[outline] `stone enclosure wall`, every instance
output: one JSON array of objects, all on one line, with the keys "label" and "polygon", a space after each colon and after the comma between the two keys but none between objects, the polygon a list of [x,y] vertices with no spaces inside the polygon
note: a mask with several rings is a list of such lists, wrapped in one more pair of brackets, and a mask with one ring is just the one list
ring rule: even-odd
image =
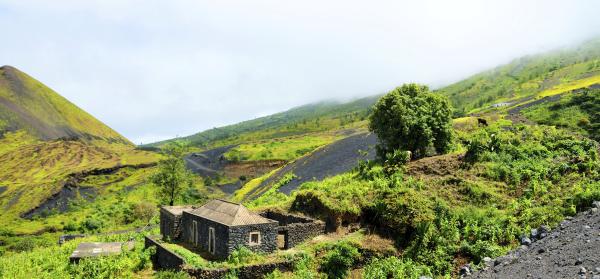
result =
[{"label": "stone enclosure wall", "polygon": [[177,270],[181,269],[185,262],[183,258],[161,245],[160,243],[150,237],[146,236],[145,239],[145,248],[156,247],[156,254],[152,255],[151,259],[155,268],[160,269],[173,269]]},{"label": "stone enclosure wall", "polygon": [[306,240],[325,233],[325,223],[322,221],[297,215],[280,213],[281,212],[270,211],[266,211],[259,214],[263,217],[278,221],[279,223],[278,233],[284,235],[285,242],[284,249],[288,249],[292,248]]},{"label": "stone enclosure wall", "polygon": [[185,272],[189,274],[192,278],[199,279],[219,279],[224,278],[227,274],[234,271],[239,279],[262,279],[265,275],[277,270],[284,272],[292,270],[293,266],[292,262],[277,262],[275,263],[269,263],[254,265],[244,266],[239,268],[233,269],[184,269]]},{"label": "stone enclosure wall", "polygon": [[201,279],[218,279],[223,278],[229,273],[234,272],[241,279],[256,279],[263,278],[265,274],[271,273],[277,269],[284,272],[292,270],[293,266],[292,262],[278,262],[244,266],[231,269],[227,268],[211,269],[193,268],[185,266],[185,260],[181,257],[160,244],[159,242],[150,237],[145,237],[145,248],[156,247],[156,253],[151,257],[154,267],[158,269],[181,270],[189,274],[192,278]]}]

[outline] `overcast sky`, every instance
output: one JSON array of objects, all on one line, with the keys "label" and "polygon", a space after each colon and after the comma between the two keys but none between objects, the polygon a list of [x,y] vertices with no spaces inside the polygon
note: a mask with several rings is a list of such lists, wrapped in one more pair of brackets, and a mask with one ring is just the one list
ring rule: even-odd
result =
[{"label": "overcast sky", "polygon": [[24,0],[0,1],[0,64],[12,65],[30,74],[138,144],[195,133],[212,127],[235,123],[324,99],[345,99],[382,93],[405,82],[420,82],[436,87],[454,82],[517,57],[580,42],[600,34],[600,1],[591,0],[535,1],[512,0],[490,1],[343,1],[225,0],[201,1],[52,0],[40,1]]}]

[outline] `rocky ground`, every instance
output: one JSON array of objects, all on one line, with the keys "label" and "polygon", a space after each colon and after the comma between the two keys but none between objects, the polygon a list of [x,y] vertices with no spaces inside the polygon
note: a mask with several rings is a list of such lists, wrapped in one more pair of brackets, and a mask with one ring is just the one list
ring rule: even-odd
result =
[{"label": "rocky ground", "polygon": [[[239,162],[233,162],[226,159],[225,154],[237,145],[228,145],[197,153],[190,154],[184,157],[187,169],[203,177],[216,178],[220,176],[225,178],[230,182],[223,184],[218,184],[217,188],[227,194],[232,194],[242,186],[248,180],[262,175],[282,166],[288,162],[281,160],[270,160]],[[237,180],[241,177],[245,177],[245,181]]]},{"label": "rocky ground", "polygon": [[185,157],[186,166],[192,171],[204,177],[213,177],[215,176],[224,169],[228,162],[225,158],[224,154],[236,146],[234,145],[227,145],[229,146],[224,146],[198,153],[194,153],[189,155]]},{"label": "rocky ground", "polygon": [[485,259],[484,267],[471,275],[470,269],[467,265],[460,270],[464,278],[587,278],[600,279],[600,202],[594,202],[593,208],[579,214],[575,217],[566,219],[556,228],[552,230],[544,226],[533,230],[530,236],[523,237],[521,241],[523,245],[518,249],[511,252],[507,255],[494,259]]},{"label": "rocky ground", "polygon": [[337,175],[349,171],[358,165],[359,160],[371,160],[375,158],[375,146],[378,141],[376,136],[371,133],[362,133],[350,136],[335,142],[317,150],[312,153],[297,160],[287,165],[261,184],[258,188],[267,188],[281,179],[286,174],[292,172],[297,177],[279,189],[279,191],[288,195],[303,183],[312,180],[322,180],[327,177]]}]

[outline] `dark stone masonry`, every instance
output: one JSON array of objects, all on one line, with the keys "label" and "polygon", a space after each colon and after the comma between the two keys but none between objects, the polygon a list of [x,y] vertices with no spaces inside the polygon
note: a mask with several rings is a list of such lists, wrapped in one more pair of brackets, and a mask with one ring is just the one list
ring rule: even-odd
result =
[{"label": "dark stone masonry", "polygon": [[265,274],[271,273],[276,270],[284,271],[288,271],[292,269],[293,265],[291,262],[282,262],[268,263],[244,266],[237,268],[196,268],[185,266],[185,262],[183,258],[161,245],[159,241],[155,240],[151,237],[145,237],[145,248],[156,247],[156,252],[151,259],[154,265],[158,269],[181,270],[189,274],[192,278],[201,279],[217,279],[224,278],[228,273],[235,272],[240,279],[256,279],[263,278]]},{"label": "dark stone masonry", "polygon": [[213,258],[226,258],[235,250],[243,246],[255,252],[271,253],[279,249],[289,249],[311,238],[325,233],[325,223],[319,220],[297,215],[272,211],[266,211],[259,214],[250,211],[242,205],[222,200],[213,200],[200,207],[192,206],[176,206],[162,207],[160,211],[160,229],[164,240],[178,240],[188,243],[205,251]]},{"label": "dark stone masonry", "polygon": [[[325,233],[325,222],[302,216],[272,211],[266,211],[259,214],[250,211],[241,204],[229,202],[224,200],[213,200],[200,207],[192,206],[172,206],[160,208],[160,228],[163,240],[181,242],[185,246],[190,245],[193,250],[197,249],[206,259],[225,259],[240,247],[245,247],[255,252],[264,253],[271,253],[281,249],[288,249],[316,236]],[[180,256],[169,250],[156,241],[150,238],[146,238],[146,247],[154,246],[157,250],[152,259],[157,268],[183,270],[188,273],[194,278],[221,278],[233,271],[229,269],[198,269],[188,267]],[[291,268],[291,262],[281,262],[277,263],[268,263],[238,267],[233,270],[240,278],[258,278],[277,269],[286,271]]]},{"label": "dark stone masonry", "polygon": [[[275,263],[268,263],[253,265],[244,266],[233,270],[239,279],[259,279],[264,278],[265,274],[268,274],[276,270],[279,270],[283,272],[292,270],[293,266],[292,262],[279,262]],[[217,279],[224,278],[228,273],[232,272],[232,269],[187,269],[187,268],[183,270],[193,278],[198,279]]]},{"label": "dark stone masonry", "polygon": [[160,269],[171,269],[178,270],[182,268],[185,263],[184,259],[178,255],[164,247],[159,242],[155,240],[150,237],[146,236],[145,239],[145,248],[156,247],[156,253],[152,255],[151,259],[155,268]]},{"label": "dark stone masonry", "polygon": [[228,254],[231,254],[238,246],[245,245],[250,241],[248,239],[251,232],[261,232],[260,237],[260,244],[246,246],[254,252],[272,253],[277,250],[277,222],[271,222],[271,223],[251,225],[229,228],[229,233]]},{"label": "dark stone masonry", "polygon": [[169,207],[162,207],[160,210],[160,230],[162,235],[164,239],[169,239],[173,240],[179,238],[181,233],[180,222],[181,222],[182,212],[185,210],[191,210],[195,208],[191,206],[171,206]]},{"label": "dark stone masonry", "polygon": [[277,244],[278,222],[264,217],[247,209],[243,205],[222,200],[213,200],[200,207],[188,206],[165,207],[161,208],[161,233],[166,240],[180,240],[207,252],[207,257],[218,259],[225,259],[234,251],[240,247],[246,247],[255,252],[271,253],[277,250]]},{"label": "dark stone masonry", "polygon": [[278,233],[283,237],[284,241],[283,249],[288,249],[292,248],[306,240],[325,233],[325,222],[306,217],[291,214],[287,214],[271,211],[266,211],[260,214],[266,218],[277,221],[279,222]]}]

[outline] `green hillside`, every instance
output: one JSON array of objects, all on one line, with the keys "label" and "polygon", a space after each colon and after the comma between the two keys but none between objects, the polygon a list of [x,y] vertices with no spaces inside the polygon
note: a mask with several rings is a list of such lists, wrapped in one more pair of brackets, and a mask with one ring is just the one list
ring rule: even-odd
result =
[{"label": "green hillside", "polygon": [[[178,139],[187,141],[193,146],[202,147],[220,145],[245,143],[252,141],[268,139],[280,138],[316,132],[335,130],[345,127],[353,127],[357,122],[364,121],[369,113],[371,107],[380,96],[372,96],[345,103],[335,102],[335,101],[315,103],[294,108],[287,111],[227,126],[212,129]],[[166,142],[158,142],[148,146],[160,146]]]},{"label": "green hillside", "polygon": [[546,102],[542,104],[525,109],[523,113],[527,118],[541,124],[557,126],[581,134],[588,136],[596,140],[600,140],[600,89],[587,89],[580,92],[566,96],[554,102]]},{"label": "green hillside", "polygon": [[24,130],[35,137],[42,140],[67,139],[97,140],[127,144],[132,144],[128,140],[86,112],[76,106],[43,84],[26,74],[11,66],[2,66],[0,70],[0,134],[11,131]]},{"label": "green hillside", "polygon": [[[565,218],[587,209],[593,201],[600,200],[600,162],[598,138],[599,124],[600,40],[592,40],[580,46],[522,58],[437,90],[451,99],[458,115],[472,113],[477,116],[455,118],[450,152],[420,159],[392,169],[379,162],[361,162],[354,170],[301,184],[288,195],[280,192],[295,176],[293,169],[272,183],[269,189],[243,202],[254,210],[288,211],[305,214],[328,222],[331,232],[296,246],[292,251],[298,258],[290,272],[275,272],[266,278],[298,278],[345,277],[351,269],[353,278],[420,278],[458,278],[461,266],[470,262],[473,269],[482,268],[487,257],[498,257],[521,245],[521,237],[543,225],[554,228]],[[11,68],[3,67],[1,101],[2,106],[0,155],[0,277],[18,278],[30,273],[44,277],[103,277],[97,274],[147,278],[152,275],[147,252],[141,246],[141,235],[136,235],[138,243],[134,251],[120,256],[86,261],[78,265],[69,265],[67,258],[79,240],[62,246],[56,244],[56,236],[63,233],[97,233],[156,224],[157,187],[148,181],[157,168],[149,165],[158,159],[158,155],[136,149],[118,134],[31,78]],[[189,142],[197,151],[231,144],[223,155],[234,176],[228,177],[246,184],[231,197],[243,197],[283,167],[254,178],[243,173],[255,163],[271,160],[293,161],[301,157],[314,155],[316,149],[331,147],[330,143],[366,130],[368,114],[379,95],[345,103],[325,102],[298,107],[285,112],[206,131],[180,139]],[[75,181],[78,195],[63,209],[42,210],[28,220],[28,213],[64,189],[66,184]],[[224,197],[223,193],[197,177],[177,204],[195,204],[203,197]],[[192,265],[207,265],[206,258],[184,249],[177,251]],[[247,252],[245,263],[270,262],[269,256]],[[90,236],[89,241],[126,240],[130,235]],[[350,150],[336,156],[335,166],[346,156],[358,150]],[[167,142],[159,142],[146,147],[159,147]],[[487,124],[479,124],[477,117],[486,120]],[[244,259],[233,258],[237,265]]]},{"label": "green hillside", "polygon": [[[453,84],[440,88],[435,92],[448,96],[454,105],[456,117],[472,113],[491,112],[494,104],[513,105],[544,97],[558,94],[600,83],[600,37],[577,46],[519,58],[509,63],[478,74]],[[337,130],[354,125],[365,127],[364,123],[360,123],[368,114],[371,107],[381,95],[376,95],[346,103],[334,102],[324,102],[302,106],[283,112],[227,126],[215,128],[179,139],[190,142],[192,146],[205,147],[245,143],[260,140],[267,140],[318,132]],[[168,141],[146,145],[157,147]]]},{"label": "green hillside", "polygon": [[458,113],[467,113],[481,111],[495,104],[503,102],[513,102],[534,97],[551,95],[574,89],[588,86],[600,82],[600,39],[594,39],[577,46],[541,54],[523,57],[515,60],[508,64],[497,67],[491,70],[480,73],[461,81],[438,90],[439,93],[449,96]]},{"label": "green hillside", "polygon": [[[148,172],[144,166],[149,166],[159,158],[158,154],[139,150],[128,140],[95,118],[32,77],[10,66],[0,67],[0,167],[0,227],[12,234],[24,234],[39,233],[51,228],[54,232],[64,224],[64,220],[76,220],[77,218],[60,215],[46,218],[30,220],[22,218],[27,213],[45,204],[58,200],[70,191],[64,187],[73,176],[96,170],[104,172],[106,177],[101,177],[97,182],[88,184],[93,195],[108,198],[114,189],[102,186],[110,180],[110,176],[119,176],[119,180],[132,181],[122,187],[136,184],[142,186],[145,178],[141,175]],[[119,172],[120,166],[129,166],[128,172]],[[81,206],[81,211],[89,207]],[[0,238],[1,247],[3,242]]]}]

